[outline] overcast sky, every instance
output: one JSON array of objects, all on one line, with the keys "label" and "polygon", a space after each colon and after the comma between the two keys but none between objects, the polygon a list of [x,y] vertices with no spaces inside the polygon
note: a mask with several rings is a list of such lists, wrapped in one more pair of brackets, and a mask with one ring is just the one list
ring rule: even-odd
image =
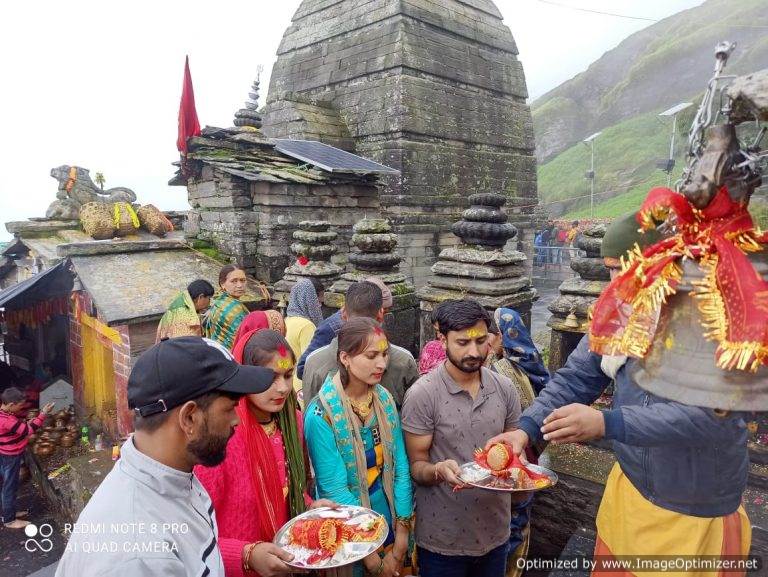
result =
[{"label": "overcast sky", "polygon": [[[55,199],[57,184],[49,175],[51,167],[75,164],[106,175],[106,187],[125,186],[137,192],[139,203],[153,203],[163,209],[187,209],[185,188],[166,186],[178,155],[175,145],[184,55],[189,54],[199,117],[202,125],[231,126],[234,111],[241,107],[260,63],[265,67],[261,94],[263,103],[277,46],[301,0],[223,0],[216,2],[193,0],[168,0],[120,2],[71,0],[65,1],[1,2],[0,7],[0,161],[0,223],[43,215],[49,203]],[[583,70],[622,39],[653,22],[578,11],[571,7],[658,19],[702,3],[697,0],[495,0],[517,42],[532,99],[540,95]],[[0,241],[11,238],[0,225]]]}]

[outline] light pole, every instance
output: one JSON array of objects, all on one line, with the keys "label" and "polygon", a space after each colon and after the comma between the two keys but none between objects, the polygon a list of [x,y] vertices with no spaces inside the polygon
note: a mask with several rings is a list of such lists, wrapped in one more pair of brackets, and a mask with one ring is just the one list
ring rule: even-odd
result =
[{"label": "light pole", "polygon": [[671,184],[671,175],[675,165],[674,154],[674,147],[676,132],[676,124],[677,114],[690,107],[693,103],[687,102],[678,104],[659,114],[658,116],[664,118],[671,116],[673,120],[672,125],[672,131],[668,158],[657,163],[658,167],[667,172],[667,188],[669,188]]},{"label": "light pole", "polygon": [[601,133],[601,131],[591,135],[582,141],[585,145],[589,147],[591,152],[590,170],[586,172],[586,178],[590,180],[591,184],[590,199],[590,218],[594,218],[594,200],[595,178],[594,155],[594,141]]}]

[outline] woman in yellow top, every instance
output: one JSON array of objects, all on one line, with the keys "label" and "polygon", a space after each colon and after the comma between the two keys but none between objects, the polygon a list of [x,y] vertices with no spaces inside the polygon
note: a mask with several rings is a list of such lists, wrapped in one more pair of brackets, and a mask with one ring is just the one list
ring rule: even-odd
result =
[{"label": "woman in yellow top", "polygon": [[[323,319],[319,297],[322,293],[323,287],[317,279],[300,278],[291,290],[285,319],[286,333],[286,338],[297,358],[301,356],[310,343],[316,328]],[[302,391],[302,382],[295,372],[293,383],[295,391],[302,406],[303,406]]]}]

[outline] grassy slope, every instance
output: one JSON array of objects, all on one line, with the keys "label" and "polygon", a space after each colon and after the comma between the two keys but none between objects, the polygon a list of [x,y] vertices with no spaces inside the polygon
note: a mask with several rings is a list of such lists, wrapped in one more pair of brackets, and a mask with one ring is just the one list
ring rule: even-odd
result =
[{"label": "grassy slope", "polygon": [[[615,116],[617,110],[626,106],[627,98],[637,86],[666,85],[663,70],[675,67],[669,63],[682,61],[723,39],[742,32],[750,35],[738,47],[728,68],[729,73],[741,73],[768,67],[768,36],[756,28],[768,25],[768,0],[709,0],[701,6],[663,21],[639,33],[637,41],[627,41],[622,49],[626,57],[638,48],[638,40],[646,41],[640,54],[613,81],[618,80],[612,88],[594,91],[594,87],[602,85],[599,78],[615,69],[616,55],[604,57],[584,72],[534,102],[532,107],[537,135],[558,128],[579,132],[579,139],[598,129],[601,117]],[[656,161],[667,156],[671,126],[660,123],[656,116],[665,106],[634,116],[606,128],[596,142],[596,175],[595,216],[612,217],[635,208],[651,187],[666,184],[666,175],[656,168]],[[589,195],[589,188],[583,173],[589,168],[589,148],[578,142],[538,167],[539,198],[542,204]],[[678,176],[684,165],[684,150],[688,129],[694,112],[692,108],[679,116],[676,155],[677,165],[673,176]],[[589,215],[589,198],[582,198],[574,205],[565,208],[556,205],[549,207],[554,216],[584,217]],[[765,197],[754,205],[762,220],[768,221],[768,201]],[[676,101],[687,99],[689,84],[675,88]],[[579,106],[576,101],[591,97],[598,100],[587,106]],[[699,93],[704,86],[689,86]]]},{"label": "grassy slope", "polygon": [[[671,127],[670,123],[662,124],[657,118],[657,110],[625,121],[604,130],[595,142],[596,191],[595,204],[602,204],[613,196],[632,191],[637,187],[666,183],[666,175],[655,168],[656,161],[668,155]],[[583,177],[590,164],[590,149],[580,142],[538,168],[538,180],[539,198],[544,203],[588,195],[588,181]],[[690,124],[689,115],[687,111],[679,116],[676,144],[677,170],[682,167],[685,142],[684,127]],[[588,209],[589,199],[585,198],[579,202]]]},{"label": "grassy slope", "polygon": [[[666,69],[675,68],[675,63],[687,61],[692,53],[699,55],[709,51],[720,40],[743,36],[746,42],[740,42],[729,63],[728,72],[739,74],[767,67],[768,63],[768,36],[760,28],[768,25],[768,0],[709,0],[700,6],[673,16],[635,34],[636,40],[628,39],[615,50],[631,60],[619,75],[606,71],[604,65],[615,60],[617,54],[604,56],[585,71],[551,91],[531,104],[537,138],[559,126],[565,127],[567,132],[566,143],[588,135],[606,124],[601,118],[627,118],[621,111],[630,106],[636,87],[658,86],[658,91],[670,90]],[[694,86],[685,83],[672,89],[673,102],[689,98],[692,92],[699,92],[704,85]],[[605,74],[609,74],[614,85],[608,89],[595,88],[603,85]],[[639,56],[636,52],[639,39],[646,41]],[[617,70],[615,61],[611,66],[611,71]],[[592,99],[591,103],[583,103],[581,99]]]},{"label": "grassy slope", "polygon": [[[667,175],[655,167],[656,160],[665,158],[668,154],[671,131],[671,123],[662,124],[657,118],[657,110],[623,122],[605,130],[596,141],[596,187],[594,216],[598,218],[612,218],[637,209],[651,188],[666,185]],[[582,197],[577,204],[562,215],[568,218],[585,218],[589,216],[588,182],[583,176],[589,165],[589,150],[584,144],[578,143],[539,168],[539,198],[545,206],[553,201]],[[679,115],[675,150],[676,164],[672,179],[678,178],[684,166],[687,140],[687,130],[694,114],[695,105]],[[763,228],[768,228],[768,192],[764,187],[753,203],[753,213]],[[742,126],[739,131],[745,141],[751,141],[755,128]],[[562,216],[558,211],[552,211],[553,216]]]}]

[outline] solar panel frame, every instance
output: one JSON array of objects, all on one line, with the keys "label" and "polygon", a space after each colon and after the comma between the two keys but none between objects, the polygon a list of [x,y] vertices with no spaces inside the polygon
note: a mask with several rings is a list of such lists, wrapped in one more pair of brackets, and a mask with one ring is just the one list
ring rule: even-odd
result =
[{"label": "solar panel frame", "polygon": [[276,150],[293,158],[317,167],[325,171],[333,173],[358,174],[362,175],[373,174],[399,175],[400,171],[318,141],[285,139],[274,139]]}]

